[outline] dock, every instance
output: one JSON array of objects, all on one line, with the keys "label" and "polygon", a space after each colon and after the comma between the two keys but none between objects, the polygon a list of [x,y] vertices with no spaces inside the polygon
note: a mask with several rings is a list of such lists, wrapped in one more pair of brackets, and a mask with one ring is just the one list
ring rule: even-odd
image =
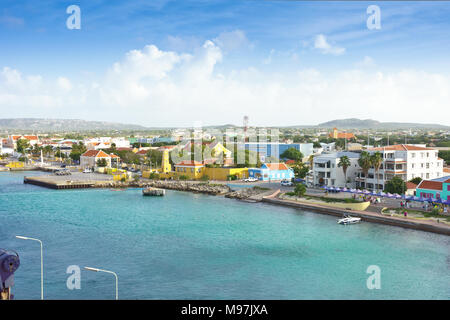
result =
[{"label": "dock", "polygon": [[91,173],[71,172],[71,175],[65,175],[59,176],[54,174],[27,176],[24,177],[24,184],[30,184],[42,187],[53,189],[78,189],[89,188],[112,187],[115,182],[113,180],[113,176],[109,175],[102,174],[96,173]]},{"label": "dock", "polygon": [[24,177],[24,183],[48,188],[53,189],[73,189],[88,188],[92,188],[96,186],[95,182],[84,181],[86,182],[80,181],[67,180],[65,181],[56,181],[51,179],[47,179],[40,177]]}]

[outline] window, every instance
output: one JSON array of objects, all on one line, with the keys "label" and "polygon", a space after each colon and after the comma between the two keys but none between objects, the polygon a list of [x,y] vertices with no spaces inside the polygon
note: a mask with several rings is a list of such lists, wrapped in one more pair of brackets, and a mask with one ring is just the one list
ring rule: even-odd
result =
[{"label": "window", "polygon": [[415,158],[416,153],[415,155],[415,153],[411,153],[411,157],[414,158]]}]

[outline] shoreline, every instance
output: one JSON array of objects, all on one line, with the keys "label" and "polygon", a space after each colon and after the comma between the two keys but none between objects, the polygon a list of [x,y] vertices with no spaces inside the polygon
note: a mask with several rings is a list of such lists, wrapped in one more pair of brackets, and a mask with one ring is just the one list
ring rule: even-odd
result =
[{"label": "shoreline", "polygon": [[252,194],[246,194],[247,188],[240,190],[234,190],[225,183],[221,184],[196,181],[169,181],[154,180],[134,182],[106,181],[87,181],[79,182],[65,181],[60,184],[59,183],[51,182],[40,176],[36,177],[24,177],[24,183],[28,183],[39,186],[54,189],[102,188],[126,188],[130,187],[137,188],[153,187],[165,189],[212,195],[219,195],[244,202],[251,203],[263,202],[268,204],[286,206],[313,211],[322,214],[332,215],[337,217],[341,217],[346,214],[362,218],[363,221],[406,228],[450,236],[450,227],[444,223],[439,223],[427,220],[420,221],[392,216],[386,216],[378,213],[367,211],[351,210],[318,204],[277,198],[281,190],[261,190]]},{"label": "shoreline", "polygon": [[318,213],[341,217],[346,214],[353,216],[362,218],[362,221],[394,226],[434,233],[450,236],[450,227],[445,224],[440,224],[429,221],[423,221],[405,220],[404,218],[385,216],[377,213],[365,211],[348,210],[323,206],[322,205],[289,200],[284,200],[276,198],[272,196],[262,198],[262,202],[274,205],[279,205],[303,209],[313,211]]}]

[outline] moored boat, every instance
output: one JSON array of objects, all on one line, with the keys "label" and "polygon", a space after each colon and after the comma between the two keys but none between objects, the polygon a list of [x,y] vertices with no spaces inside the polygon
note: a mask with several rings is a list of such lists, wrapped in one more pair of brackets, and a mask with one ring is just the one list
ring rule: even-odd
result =
[{"label": "moored boat", "polygon": [[361,218],[348,216],[346,216],[343,218],[338,220],[338,224],[343,224],[343,225],[359,223],[361,220]]},{"label": "moored boat", "polygon": [[144,196],[164,196],[165,194],[165,190],[163,189],[155,188],[151,187],[147,187],[142,190]]}]

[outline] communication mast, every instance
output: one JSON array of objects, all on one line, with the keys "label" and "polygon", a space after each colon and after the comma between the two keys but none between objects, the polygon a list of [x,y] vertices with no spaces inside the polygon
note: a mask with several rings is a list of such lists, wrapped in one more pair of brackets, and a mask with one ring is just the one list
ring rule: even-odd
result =
[{"label": "communication mast", "polygon": [[249,118],[248,116],[244,116],[243,119],[243,123],[244,131],[245,135],[247,133],[248,125]]}]

